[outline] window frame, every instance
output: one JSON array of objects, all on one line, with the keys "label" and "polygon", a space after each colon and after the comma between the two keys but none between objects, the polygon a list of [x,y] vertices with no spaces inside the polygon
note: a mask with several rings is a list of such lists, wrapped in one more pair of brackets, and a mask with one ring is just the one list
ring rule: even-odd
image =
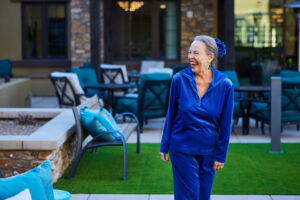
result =
[{"label": "window frame", "polygon": [[[159,14],[159,5],[160,1],[158,0],[144,0],[147,1],[152,1],[153,3],[153,8],[155,7],[156,9],[151,16],[151,19],[156,21],[156,23],[152,23],[151,28],[152,28],[151,35],[152,38],[155,42],[152,43],[151,54],[152,59],[155,60],[163,60],[172,62],[175,61],[180,61],[181,59],[180,49],[181,45],[181,10],[180,11],[181,4],[181,0],[174,0],[175,3],[176,1],[176,9],[177,15],[176,17],[177,23],[176,23],[178,43],[177,44],[176,59],[166,59],[160,58],[159,52],[160,50],[160,44],[159,27],[160,23]],[[113,54],[108,52],[107,50],[109,49],[113,49],[112,44],[109,43],[109,40],[104,39],[104,44],[104,60],[107,62],[121,62],[119,61],[128,62],[136,62],[137,60],[132,58],[132,54],[129,59],[116,59],[112,56]],[[104,24],[105,30],[111,30],[111,27],[109,27],[113,25],[112,18],[110,13],[112,13],[112,0],[104,0]],[[104,31],[104,38],[109,38],[110,33],[108,31]],[[111,2],[108,3],[107,1],[111,1]]]},{"label": "window frame", "polygon": [[[25,60],[49,60],[47,61],[56,60],[67,60],[69,55],[68,50],[68,32],[67,7],[66,0],[56,1],[51,1],[39,0],[33,1],[20,0],[22,3],[21,7],[22,25],[22,59]],[[65,40],[64,44],[65,48],[65,55],[60,57],[49,57],[48,50],[48,18],[48,5],[63,5],[64,7],[65,15],[64,19],[65,25],[65,32],[64,36]],[[25,27],[25,19],[26,15],[25,6],[28,5],[41,5],[41,18],[42,40],[42,56],[40,57],[27,57],[26,54]]]}]

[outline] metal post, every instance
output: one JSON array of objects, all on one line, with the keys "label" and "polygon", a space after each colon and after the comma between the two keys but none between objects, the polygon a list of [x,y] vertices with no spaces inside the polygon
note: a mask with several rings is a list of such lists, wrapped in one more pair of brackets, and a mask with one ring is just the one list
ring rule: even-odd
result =
[{"label": "metal post", "polygon": [[281,137],[281,90],[282,84],[281,86],[281,81],[280,77],[271,77],[271,117],[270,125],[271,127],[271,134],[270,132],[271,138],[271,146],[270,153],[283,153],[280,148],[281,142],[280,143]]}]

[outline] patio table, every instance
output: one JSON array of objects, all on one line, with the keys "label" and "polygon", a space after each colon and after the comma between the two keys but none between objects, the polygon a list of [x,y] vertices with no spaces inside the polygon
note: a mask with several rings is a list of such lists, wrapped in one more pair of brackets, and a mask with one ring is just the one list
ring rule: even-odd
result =
[{"label": "patio table", "polygon": [[[253,98],[257,97],[261,99],[262,98],[264,97],[264,93],[267,92],[268,92],[272,89],[271,88],[270,86],[242,86],[235,88],[235,91],[245,93],[247,93],[247,97],[249,98]],[[259,96],[256,96],[257,95]]]},{"label": "patio table", "polygon": [[[269,86],[258,86],[251,85],[247,86],[242,86],[235,88],[236,93],[237,92],[246,93],[247,99],[248,102],[246,107],[244,108],[245,110],[245,117],[243,117],[243,134],[249,134],[249,105],[250,107],[249,101],[255,99],[260,99],[260,100],[264,99],[266,95],[265,94],[266,92],[270,92],[271,91],[271,87]],[[257,122],[256,121],[256,126],[258,126]]]},{"label": "patio table", "polygon": [[124,84],[116,83],[110,83],[108,84],[102,83],[94,85],[86,85],[85,88],[90,88],[103,90],[108,92],[108,99],[107,103],[112,109],[113,107],[113,97],[114,97],[113,93],[117,91],[126,91],[131,88],[135,88],[136,87],[136,83],[134,82],[129,82],[127,83],[122,83]]}]

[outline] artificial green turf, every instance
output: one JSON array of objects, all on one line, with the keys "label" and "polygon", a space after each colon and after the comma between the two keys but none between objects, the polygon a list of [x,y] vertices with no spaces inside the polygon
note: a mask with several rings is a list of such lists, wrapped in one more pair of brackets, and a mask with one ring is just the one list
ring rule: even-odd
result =
[{"label": "artificial green turf", "polygon": [[[107,147],[99,148],[96,154],[87,152],[81,161],[74,179],[70,180],[62,177],[53,187],[66,190],[72,193],[107,193],[112,194],[116,193],[128,194],[132,193],[137,194],[173,194],[172,172],[170,163],[165,163],[160,160],[159,151],[159,144],[142,144],[141,150],[141,154],[135,154],[136,144],[127,144],[128,152],[128,181],[121,181],[123,172],[122,155],[121,147]],[[282,144],[283,154],[269,154],[269,144],[230,144],[226,163],[224,168],[216,173],[212,194],[286,194],[284,195],[300,194],[300,144]]]}]

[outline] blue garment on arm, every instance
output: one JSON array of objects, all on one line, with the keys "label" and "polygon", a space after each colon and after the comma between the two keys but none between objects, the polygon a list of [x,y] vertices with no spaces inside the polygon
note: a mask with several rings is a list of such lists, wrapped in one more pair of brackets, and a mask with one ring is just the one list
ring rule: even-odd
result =
[{"label": "blue garment on arm", "polygon": [[169,106],[164,127],[160,152],[167,153],[170,149],[189,154],[200,155],[214,155],[215,160],[221,162],[225,162],[228,146],[231,130],[233,107],[233,100],[234,88],[232,83],[227,77],[227,76],[214,68],[212,68],[213,72],[213,79],[204,95],[200,98],[198,95],[194,74],[191,69],[191,66],[186,69],[181,71],[174,76],[172,82],[170,92]]}]

